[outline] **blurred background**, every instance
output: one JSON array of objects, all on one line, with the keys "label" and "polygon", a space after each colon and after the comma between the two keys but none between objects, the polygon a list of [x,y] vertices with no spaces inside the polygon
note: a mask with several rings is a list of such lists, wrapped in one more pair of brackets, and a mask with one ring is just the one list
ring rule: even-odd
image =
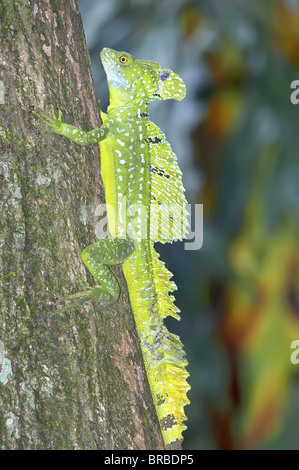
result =
[{"label": "blurred background", "polygon": [[108,105],[108,87],[98,54],[104,46],[127,51],[138,58],[153,60],[181,75],[187,84],[187,97],[181,102],[167,101],[150,104],[151,119],[162,128],[178,157],[189,202],[204,204],[204,245],[199,251],[185,251],[183,242],[158,247],[179,288],[176,294],[177,304],[182,312],[181,322],[167,321],[169,329],[180,336],[185,346],[189,363],[190,404],[186,409],[188,430],[184,432],[184,449],[299,449],[299,366],[291,363],[291,342],[299,337],[299,244],[298,240],[299,202],[299,107],[291,103],[291,82],[299,78],[299,0],[294,0],[146,0],[84,0],[79,2],[92,63],[93,74],[102,109]]}]

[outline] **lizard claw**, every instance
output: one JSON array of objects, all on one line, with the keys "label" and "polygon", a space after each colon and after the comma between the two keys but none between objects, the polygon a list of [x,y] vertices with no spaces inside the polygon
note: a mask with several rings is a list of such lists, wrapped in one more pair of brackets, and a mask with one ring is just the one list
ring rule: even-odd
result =
[{"label": "lizard claw", "polygon": [[57,133],[61,130],[62,122],[62,113],[60,109],[58,111],[58,118],[55,113],[54,106],[50,104],[52,112],[53,118],[49,116],[43,111],[39,108],[38,112],[34,110],[32,113],[37,116],[40,120],[46,124],[51,127],[51,131]]}]

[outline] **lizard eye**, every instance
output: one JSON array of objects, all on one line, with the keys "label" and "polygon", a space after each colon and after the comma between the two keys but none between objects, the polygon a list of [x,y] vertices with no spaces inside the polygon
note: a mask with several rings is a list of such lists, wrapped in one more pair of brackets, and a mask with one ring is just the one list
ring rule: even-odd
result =
[{"label": "lizard eye", "polygon": [[121,63],[125,63],[129,60],[128,59],[127,57],[123,55],[123,56],[120,57],[119,60]]}]

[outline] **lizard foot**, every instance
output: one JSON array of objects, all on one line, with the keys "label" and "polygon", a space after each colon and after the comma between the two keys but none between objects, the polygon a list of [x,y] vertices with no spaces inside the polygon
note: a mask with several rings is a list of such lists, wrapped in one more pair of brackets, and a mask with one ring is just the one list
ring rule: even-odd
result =
[{"label": "lizard foot", "polygon": [[74,301],[50,313],[53,314],[58,314],[67,311],[71,310],[81,305],[87,301],[95,301],[98,305],[92,310],[88,313],[91,314],[100,311],[104,308],[116,302],[112,295],[105,290],[102,286],[97,286],[93,288],[89,288],[85,291],[78,292],[75,294],[65,296],[60,298],[60,300],[74,300]]}]

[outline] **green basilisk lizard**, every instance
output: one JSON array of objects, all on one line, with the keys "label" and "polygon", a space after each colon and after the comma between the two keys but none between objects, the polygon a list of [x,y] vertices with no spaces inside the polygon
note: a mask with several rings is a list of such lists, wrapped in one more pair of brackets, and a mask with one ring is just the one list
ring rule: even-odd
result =
[{"label": "green basilisk lizard", "polygon": [[106,114],[101,112],[103,124],[100,128],[86,132],[62,122],[60,109],[57,118],[52,105],[52,118],[41,111],[35,114],[47,124],[53,132],[64,136],[81,145],[99,143],[101,154],[101,171],[105,190],[110,238],[101,239],[83,250],[82,259],[98,285],[93,288],[70,297],[75,299],[74,303],[58,310],[63,311],[91,299],[97,303],[94,312],[117,301],[120,293],[119,284],[108,266],[122,263],[140,341],[149,382],[158,417],[165,446],[169,448],[182,439],[182,431],[186,429],[184,407],[189,401],[186,395],[189,387],[186,379],[189,375],[185,368],[187,363],[180,338],[166,330],[163,319],[170,315],[178,319],[178,308],[173,304],[174,297],[168,294],[177,288],[170,279],[172,275],[165,267],[154,248],[154,242],[170,242],[184,238],[187,225],[186,201],[176,156],[162,131],[148,119],[148,103],[155,100],[175,99],[180,101],[185,95],[185,85],[182,79],[170,70],[163,69],[155,62],[139,60],[127,53],[104,48],[100,55],[107,77],[110,96],[110,104]]}]

